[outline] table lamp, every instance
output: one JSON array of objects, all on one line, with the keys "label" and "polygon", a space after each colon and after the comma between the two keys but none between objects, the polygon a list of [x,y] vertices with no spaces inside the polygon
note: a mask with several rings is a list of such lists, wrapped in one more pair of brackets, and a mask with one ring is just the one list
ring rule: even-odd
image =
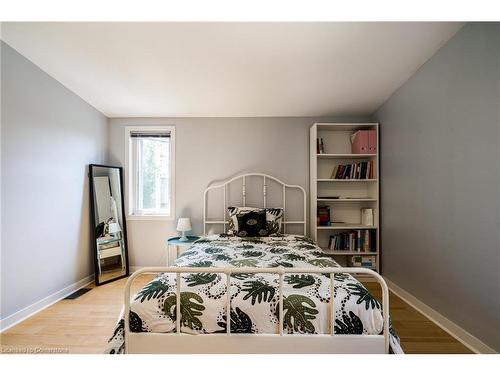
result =
[{"label": "table lamp", "polygon": [[110,223],[108,228],[109,234],[113,234],[114,235],[120,232],[121,232],[121,228],[119,224],[119,223],[112,222]]},{"label": "table lamp", "polygon": [[190,218],[179,218],[178,221],[177,227],[177,231],[178,231],[182,232],[182,236],[179,239],[179,241],[183,241],[184,242],[189,240],[185,233],[186,231],[190,231],[192,228]]}]

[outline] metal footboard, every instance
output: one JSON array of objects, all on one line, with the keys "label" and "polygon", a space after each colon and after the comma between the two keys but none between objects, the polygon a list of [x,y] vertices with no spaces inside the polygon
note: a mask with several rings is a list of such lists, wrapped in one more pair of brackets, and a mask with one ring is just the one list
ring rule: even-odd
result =
[{"label": "metal footboard", "polygon": [[[377,273],[369,269],[357,268],[330,267],[326,268],[287,268],[281,267],[273,268],[237,267],[146,267],[133,273],[126,282],[124,297],[124,329],[125,351],[128,352],[130,336],[139,334],[130,332],[129,314],[130,310],[130,288],[133,282],[139,275],[149,273],[169,273],[176,274],[176,332],[159,334],[151,333],[140,333],[140,335],[174,335],[178,336],[187,334],[181,333],[181,318],[180,289],[181,274],[190,273],[215,273],[227,275],[227,293],[226,333],[216,333],[196,336],[193,340],[201,336],[214,335],[232,337],[243,334],[231,334],[231,321],[230,317],[231,305],[230,283],[232,274],[249,273],[257,274],[258,273],[275,274],[279,275],[279,326],[278,333],[272,334],[250,334],[254,336],[296,336],[293,338],[308,336],[320,337],[328,336],[332,337],[339,336],[362,336],[368,338],[374,335],[335,335],[334,323],[335,303],[333,295],[335,283],[334,274],[342,273],[366,275],[372,277],[380,284],[382,291],[382,301],[384,352],[389,353],[389,291],[384,279]],[[329,311],[330,315],[330,321],[329,334],[320,334],[288,335],[283,332],[283,280],[285,274],[330,274],[330,282],[331,294]]]}]

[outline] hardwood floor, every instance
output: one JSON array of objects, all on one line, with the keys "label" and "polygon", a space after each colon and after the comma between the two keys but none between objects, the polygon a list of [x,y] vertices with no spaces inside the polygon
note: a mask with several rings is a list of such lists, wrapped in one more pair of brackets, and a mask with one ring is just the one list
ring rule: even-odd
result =
[{"label": "hardwood floor", "polygon": [[[97,287],[88,292],[74,300],[62,300],[21,323],[0,334],[1,353],[29,352],[84,353],[102,353],[117,321],[123,302],[123,291],[126,279],[123,279]],[[420,314],[392,293],[390,299],[391,317],[395,330],[400,337],[405,353],[447,354],[456,353],[472,353],[467,348],[433,323]],[[144,275],[138,278],[133,285],[132,292],[134,293],[152,277]],[[376,283],[364,283],[376,298],[380,298],[382,292]]]},{"label": "hardwood floor", "polygon": [[[391,292],[390,295],[390,314],[392,323],[397,335],[400,337],[402,347],[405,353],[410,354],[473,354],[470,350],[431,321],[414,309],[401,299]],[[365,282],[363,283],[375,298],[381,301],[381,290],[379,285],[374,282]]]},{"label": "hardwood floor", "polygon": [[[93,289],[74,300],[62,300],[44,310],[30,318],[0,334],[0,344],[4,353],[8,354],[9,350],[27,347],[33,350],[40,349],[61,349],[61,352],[74,353],[101,353],[105,350],[107,341],[112,333],[123,304],[123,293],[126,279],[122,279],[97,287],[93,285],[86,286]],[[148,275],[144,275],[135,280],[132,287],[133,294],[152,277]]]}]

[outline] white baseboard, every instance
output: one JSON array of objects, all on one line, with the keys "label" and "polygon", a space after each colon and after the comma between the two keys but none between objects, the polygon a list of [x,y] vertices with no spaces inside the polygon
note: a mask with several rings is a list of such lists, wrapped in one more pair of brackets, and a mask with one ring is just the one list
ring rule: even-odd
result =
[{"label": "white baseboard", "polygon": [[427,305],[405,290],[401,288],[384,276],[384,278],[390,290],[401,299],[423,315],[475,353],[480,354],[496,354],[497,352],[474,336]]},{"label": "white baseboard", "polygon": [[16,325],[37,313],[44,309],[61,300],[83,287],[94,281],[94,275],[92,274],[60,290],[25,308],[0,320],[0,333]]}]

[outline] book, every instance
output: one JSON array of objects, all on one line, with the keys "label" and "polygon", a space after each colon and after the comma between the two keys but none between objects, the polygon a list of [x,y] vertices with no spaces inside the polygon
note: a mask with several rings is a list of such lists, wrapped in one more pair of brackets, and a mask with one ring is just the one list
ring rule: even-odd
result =
[{"label": "book", "polygon": [[317,154],[323,154],[325,153],[325,149],[324,142],[323,138],[317,138],[316,146],[317,148]]},{"label": "book", "polygon": [[363,236],[364,236],[363,241],[363,247],[362,251],[364,252],[368,252],[370,251],[369,236],[369,235],[368,231],[364,231]]},{"label": "book", "polygon": [[348,179],[350,178],[352,165],[351,164],[347,164],[349,165],[346,165],[345,175],[343,177],[344,179]]},{"label": "book", "polygon": [[356,255],[352,256],[349,262],[349,266],[356,267],[363,267],[373,269],[377,268],[376,267],[376,257],[374,256],[365,256]]},{"label": "book", "polygon": [[330,207],[328,206],[318,206],[317,211],[317,217],[318,225],[321,226],[329,226],[331,221],[330,218]]},{"label": "book", "polygon": [[339,165],[335,165],[334,169],[333,170],[330,178],[333,179],[335,179],[339,168]]},{"label": "book", "polygon": [[373,160],[370,161],[364,161],[356,163],[348,164],[341,164],[335,165],[332,171],[331,179],[373,179]]},{"label": "book", "polygon": [[339,232],[329,236],[329,240],[328,249],[334,251],[342,251],[361,252],[359,253],[368,252],[375,252],[375,237],[376,235],[374,230],[352,230],[351,231],[347,231]]}]

